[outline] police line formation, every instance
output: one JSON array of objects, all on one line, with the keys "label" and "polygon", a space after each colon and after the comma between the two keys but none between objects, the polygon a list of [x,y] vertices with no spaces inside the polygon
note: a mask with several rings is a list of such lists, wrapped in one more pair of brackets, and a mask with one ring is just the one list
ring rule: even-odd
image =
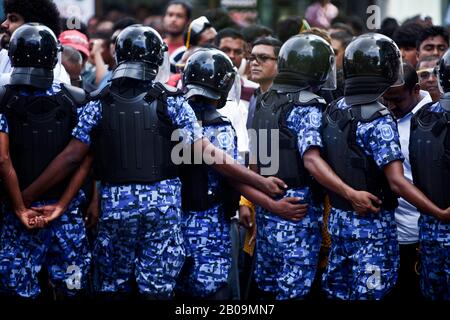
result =
[{"label": "police line formation", "polygon": [[[445,54],[439,63],[439,82],[444,94],[439,102],[429,104],[414,116],[411,129],[410,154],[414,185],[404,178],[399,137],[395,120],[378,98],[389,88],[403,83],[402,62],[399,50],[391,38],[375,33],[364,34],[354,39],[346,49],[344,60],[345,96],[327,105],[319,93],[336,88],[335,57],[331,46],[318,35],[302,34],[292,37],[282,46],[278,61],[279,72],[272,87],[258,102],[253,121],[253,129],[279,130],[279,170],[273,176],[263,176],[239,164],[236,135],[230,122],[216,111],[224,105],[235,78],[235,69],[229,58],[217,49],[199,49],[188,60],[183,73],[184,93],[154,80],[162,63],[166,46],[158,33],[150,27],[135,25],[123,29],[116,41],[117,66],[108,86],[87,96],[83,90],[53,81],[53,72],[60,47],[53,32],[43,25],[27,23],[14,32],[10,42],[9,56],[13,67],[10,84],[0,89],[0,177],[2,181],[2,222],[0,246],[0,292],[4,295],[36,299],[40,292],[38,275],[44,265],[57,294],[63,297],[75,297],[88,289],[108,299],[121,299],[134,290],[144,299],[170,299],[179,295],[207,299],[226,299],[230,297],[227,284],[231,267],[230,212],[236,212],[241,194],[257,205],[257,255],[254,276],[259,289],[277,299],[302,299],[309,293],[316,273],[321,237],[323,189],[327,192],[332,207],[328,228],[332,241],[329,262],[322,279],[323,291],[332,299],[383,299],[397,281],[399,256],[394,215],[398,196],[405,198],[421,211],[422,291],[431,299],[450,299],[449,239],[450,203],[450,51]],[[98,182],[101,212],[97,235],[91,248],[88,242],[81,209],[86,199],[85,192],[94,180]],[[192,158],[209,148],[211,164],[173,164],[171,152],[176,141]],[[381,274],[373,286],[366,265],[376,266]],[[258,144],[269,143],[271,136],[257,134]],[[257,171],[263,174],[265,163],[256,158]],[[171,135],[176,128],[180,135],[174,143]],[[282,218],[282,213],[289,213],[293,219]]]}]

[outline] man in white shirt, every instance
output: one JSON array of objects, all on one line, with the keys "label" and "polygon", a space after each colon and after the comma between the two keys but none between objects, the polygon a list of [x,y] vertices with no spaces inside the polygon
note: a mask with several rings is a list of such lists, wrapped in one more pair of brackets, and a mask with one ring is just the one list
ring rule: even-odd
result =
[{"label": "man in white shirt", "polygon": [[[236,132],[238,139],[238,150],[241,157],[245,157],[249,150],[249,140],[246,125],[248,113],[249,102],[254,91],[260,86],[256,83],[240,77],[231,90],[228,98],[229,102],[222,108],[218,111],[230,120]],[[223,51],[231,60],[235,67],[239,69],[246,52],[246,43],[241,32],[231,28],[224,28],[215,36],[215,43],[221,51]]]},{"label": "man in white shirt", "polygon": [[[56,36],[58,36],[60,32],[60,14],[55,4],[50,0],[19,1],[17,0],[6,0],[4,3],[4,14],[6,18],[1,25],[5,30],[5,37],[10,38],[13,32],[19,27],[25,23],[35,22],[43,24],[52,29]],[[8,84],[10,81],[10,77],[12,70],[10,59],[8,55],[8,50],[2,49],[0,52],[0,86]],[[70,77],[64,68],[61,63],[61,56],[59,52],[58,58],[58,62],[54,69],[54,82],[70,84]]]},{"label": "man in white shirt", "polygon": [[[400,251],[400,263],[399,278],[397,284],[396,292],[399,298],[403,299],[407,298],[416,299],[420,298],[419,281],[417,270],[419,235],[418,221],[420,214],[416,208],[403,198],[399,198],[399,205],[395,213]],[[426,91],[420,90],[420,88],[417,74],[414,68],[408,64],[404,64],[403,67],[405,81],[404,85],[392,88],[385,93],[383,97],[384,102],[394,114],[397,120],[399,134],[402,151],[405,158],[403,164],[404,174],[407,179],[412,182],[412,177],[411,168],[409,160],[409,147],[411,118],[415,114],[426,104],[432,102],[430,94]]]}]

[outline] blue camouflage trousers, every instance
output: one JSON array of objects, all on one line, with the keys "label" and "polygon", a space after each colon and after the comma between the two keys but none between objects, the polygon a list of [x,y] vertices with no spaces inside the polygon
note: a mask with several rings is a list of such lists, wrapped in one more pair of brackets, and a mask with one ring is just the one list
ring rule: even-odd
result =
[{"label": "blue camouflage trousers", "polygon": [[330,299],[357,300],[382,299],[394,286],[397,280],[399,265],[399,250],[396,233],[396,225],[393,211],[382,211],[372,216],[362,217],[355,212],[338,210],[333,208],[330,215],[329,230],[331,237],[331,246],[328,265],[323,275],[323,288]]},{"label": "blue camouflage trousers", "polygon": [[181,231],[180,184],[178,180],[166,180],[152,185],[103,186],[101,190],[101,207],[102,213],[98,228],[98,234],[94,244],[93,254],[94,264],[94,288],[97,292],[112,293],[119,293],[130,292],[135,283],[141,294],[161,298],[171,298],[177,277],[184,261],[185,253]]},{"label": "blue camouflage trousers", "polygon": [[[28,298],[36,298],[40,292],[38,274],[43,266],[47,268],[50,280],[57,290],[67,296],[74,296],[82,289],[86,288],[91,257],[88,247],[83,218],[79,208],[80,202],[84,199],[84,195],[79,195],[71,204],[66,212],[47,227],[42,229],[27,230],[22,224],[15,214],[8,209],[4,210],[4,221],[0,241],[0,292]],[[34,207],[54,203],[54,201],[32,203]]]},{"label": "blue camouflage trousers", "polygon": [[438,300],[450,300],[450,224],[441,222],[431,216],[422,215],[419,220],[420,234],[419,232],[420,246],[420,284],[422,293],[427,299]]},{"label": "blue camouflage trousers", "polygon": [[[261,208],[257,208],[256,218],[257,226],[257,256],[255,272],[255,279],[259,289],[276,295],[276,299],[280,300],[304,298],[309,293],[315,277],[321,243],[321,222],[322,210],[310,204],[306,217],[298,222],[289,221],[282,218]],[[304,193],[295,192],[285,195],[304,198]]]},{"label": "blue camouflage trousers", "polygon": [[196,297],[206,297],[211,295],[223,287],[227,285],[231,264],[230,221],[226,220],[222,205],[218,205],[204,211],[195,211],[185,212],[183,216],[183,232],[185,243],[187,260],[181,276],[179,280],[179,289],[183,292]]}]

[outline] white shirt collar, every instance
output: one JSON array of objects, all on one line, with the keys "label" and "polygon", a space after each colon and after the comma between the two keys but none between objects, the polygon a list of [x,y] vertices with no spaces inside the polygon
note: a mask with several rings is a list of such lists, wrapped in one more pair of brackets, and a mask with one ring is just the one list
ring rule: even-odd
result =
[{"label": "white shirt collar", "polygon": [[420,100],[416,106],[412,109],[410,113],[411,113],[414,115],[418,111],[426,104],[432,102],[432,99],[428,91],[420,90]]}]

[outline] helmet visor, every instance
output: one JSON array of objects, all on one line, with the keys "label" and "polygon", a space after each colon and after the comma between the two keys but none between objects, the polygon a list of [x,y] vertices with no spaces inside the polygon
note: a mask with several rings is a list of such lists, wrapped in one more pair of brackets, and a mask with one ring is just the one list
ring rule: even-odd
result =
[{"label": "helmet visor", "polygon": [[323,90],[334,90],[337,88],[337,84],[336,65],[336,59],[334,55],[330,55],[330,64],[329,73],[328,73],[326,82],[320,87]]}]

